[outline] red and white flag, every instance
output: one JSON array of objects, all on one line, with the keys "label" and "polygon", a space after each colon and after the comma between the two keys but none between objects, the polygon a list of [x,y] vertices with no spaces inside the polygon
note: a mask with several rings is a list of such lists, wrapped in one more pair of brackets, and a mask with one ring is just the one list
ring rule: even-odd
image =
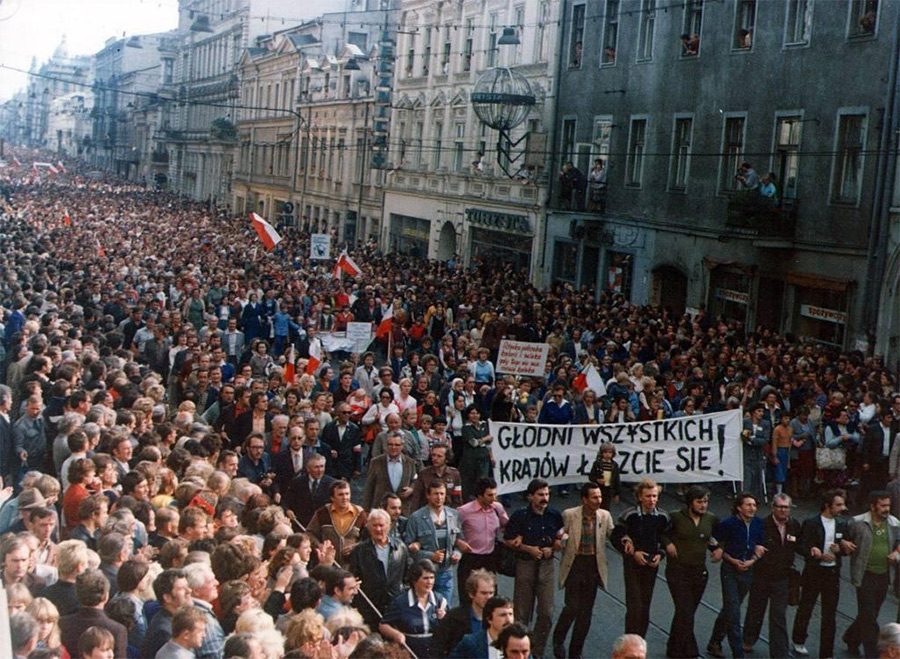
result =
[{"label": "red and white flag", "polygon": [[71,227],[72,225],[71,219],[67,209],[64,212],[63,217],[62,219],[66,226]]},{"label": "red and white flag", "polygon": [[261,241],[267,250],[272,250],[277,244],[281,242],[282,238],[278,233],[275,228],[259,215],[251,212],[250,217],[254,227]]},{"label": "red and white flag", "polygon": [[314,337],[310,342],[309,351],[310,356],[306,366],[306,374],[314,375],[321,363],[324,355],[321,342],[318,337]]},{"label": "red and white flag", "polygon": [[390,335],[392,327],[393,309],[393,304],[391,304],[383,315],[382,319],[377,328],[375,334],[376,338],[383,338]]},{"label": "red and white flag", "polygon": [[295,384],[296,374],[295,353],[295,349],[292,344],[287,357],[284,374],[284,379],[287,385],[291,386]]},{"label": "red and white flag", "polygon": [[342,272],[346,272],[349,276],[356,277],[360,276],[362,272],[360,268],[347,253],[346,248],[340,254],[336,262],[334,270],[334,277],[340,279]]},{"label": "red and white flag", "polygon": [[57,162],[56,168],[64,173],[67,171],[63,164],[61,160]]},{"label": "red and white flag", "polygon": [[21,167],[21,163],[18,159],[18,158],[14,156],[13,159],[13,164],[17,167]]},{"label": "red and white flag", "polygon": [[591,362],[583,372],[577,376],[573,382],[574,387],[580,392],[590,388],[600,397],[606,396],[607,392],[603,380],[593,364]]}]

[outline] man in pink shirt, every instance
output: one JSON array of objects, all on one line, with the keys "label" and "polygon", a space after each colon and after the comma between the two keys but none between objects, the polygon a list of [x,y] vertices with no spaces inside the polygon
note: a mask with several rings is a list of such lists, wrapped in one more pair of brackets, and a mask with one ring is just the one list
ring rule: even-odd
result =
[{"label": "man in pink shirt", "polygon": [[464,536],[473,550],[462,555],[458,568],[458,580],[461,606],[469,605],[469,599],[465,586],[467,577],[473,570],[481,568],[496,571],[494,553],[497,531],[504,529],[508,521],[508,517],[504,508],[497,500],[497,485],[493,478],[488,477],[477,480],[475,486],[476,499],[457,508],[460,517]]}]

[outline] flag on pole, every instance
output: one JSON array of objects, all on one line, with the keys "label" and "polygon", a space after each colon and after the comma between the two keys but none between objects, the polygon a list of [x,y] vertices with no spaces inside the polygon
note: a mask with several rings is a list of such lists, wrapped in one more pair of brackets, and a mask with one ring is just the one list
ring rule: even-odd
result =
[{"label": "flag on pole", "polygon": [[21,163],[18,159],[18,158],[14,156],[13,159],[13,164],[17,167],[21,167]]},{"label": "flag on pole", "polygon": [[261,241],[268,251],[274,248],[277,244],[281,242],[282,238],[278,233],[275,228],[259,215],[251,212],[250,216],[253,226],[257,233]]},{"label": "flag on pole", "polygon": [[293,343],[287,357],[287,362],[285,366],[284,377],[286,383],[290,386],[294,385],[296,376],[295,363],[295,349]]},{"label": "flag on pole", "polygon": [[67,209],[64,212],[63,217],[62,219],[66,226],[71,227],[72,225],[71,219]]},{"label": "flag on pole", "polygon": [[58,169],[54,166],[52,164],[48,164],[47,168],[53,175],[58,174]]},{"label": "flag on pole", "polygon": [[56,166],[56,168],[64,173],[67,171],[64,166],[61,160],[59,160]]},{"label": "flag on pole", "polygon": [[584,371],[576,377],[573,383],[574,387],[581,393],[586,389],[590,388],[600,397],[606,396],[607,392],[603,380],[593,364],[591,362]]},{"label": "flag on pole", "polygon": [[393,313],[393,303],[388,308],[377,328],[375,334],[376,338],[383,338],[391,334]]},{"label": "flag on pole", "polygon": [[340,279],[342,272],[344,272],[353,277],[358,277],[362,273],[361,269],[349,255],[345,248],[339,256],[336,262],[334,270],[334,277]]},{"label": "flag on pole", "polygon": [[322,344],[318,337],[314,337],[310,342],[309,351],[310,356],[306,368],[306,374],[314,375],[319,366],[321,365],[323,356]]}]

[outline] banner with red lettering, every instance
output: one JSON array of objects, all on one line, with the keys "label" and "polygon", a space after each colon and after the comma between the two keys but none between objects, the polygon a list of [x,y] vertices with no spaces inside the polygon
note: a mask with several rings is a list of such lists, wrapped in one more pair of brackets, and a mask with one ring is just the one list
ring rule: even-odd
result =
[{"label": "banner with red lettering", "polygon": [[496,463],[494,474],[500,494],[524,491],[532,478],[542,478],[552,485],[579,484],[586,482],[601,445],[610,442],[616,449],[615,461],[619,465],[622,482],[636,482],[646,477],[661,483],[704,483],[716,481],[739,481],[743,479],[742,437],[743,417],[742,409],[647,422],[594,425],[550,425],[490,422],[491,450]]}]

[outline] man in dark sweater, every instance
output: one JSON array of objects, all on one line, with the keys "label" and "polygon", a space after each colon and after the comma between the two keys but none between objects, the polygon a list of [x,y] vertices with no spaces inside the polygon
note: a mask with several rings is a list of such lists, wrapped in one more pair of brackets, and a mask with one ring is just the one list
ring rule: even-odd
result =
[{"label": "man in dark sweater", "polygon": [[722,551],[713,536],[713,530],[718,521],[716,516],[708,511],[710,491],[705,487],[700,485],[692,485],[685,494],[686,507],[672,514],[669,528],[662,539],[667,555],[666,580],[673,600],[674,612],[667,647],[667,657],[699,657],[699,649],[694,632],[696,611],[700,603],[708,581],[706,562],[706,551],[712,552],[712,562],[721,561]]},{"label": "man in dark sweater", "polygon": [[667,513],[657,508],[659,493],[658,485],[650,479],[644,479],[635,486],[635,495],[639,505],[625,511],[619,519],[612,536],[612,545],[624,553],[623,564],[626,595],[626,612],[625,633],[645,636],[649,625],[649,613],[659,565],[664,555],[662,539],[669,525],[669,517]]},{"label": "man in dark sweater", "polygon": [[60,617],[75,613],[80,607],[75,590],[76,577],[87,569],[89,558],[86,544],[79,540],[65,540],[58,546],[58,581],[47,587],[39,595],[49,600],[56,606]]},{"label": "man in dark sweater", "polygon": [[144,657],[155,657],[158,650],[172,638],[172,622],[175,612],[182,607],[191,605],[191,592],[184,572],[179,569],[166,569],[153,581],[153,589],[158,601],[163,606],[150,620],[141,654]]},{"label": "man in dark sweater", "polygon": [[59,623],[62,643],[73,657],[79,654],[79,638],[86,629],[93,626],[102,627],[112,634],[115,642],[114,657],[127,657],[127,630],[123,625],[110,619],[103,610],[109,598],[109,583],[103,573],[95,569],[88,569],[76,578],[75,591],[80,607],[77,612],[60,618]]},{"label": "man in dark sweater", "polygon": [[759,559],[754,569],[755,575],[749,598],[749,603],[743,630],[743,645],[748,650],[754,646],[759,636],[767,606],[769,606],[769,657],[788,657],[789,643],[786,614],[790,578],[801,528],[800,522],[791,517],[791,497],[781,492],[773,498],[772,513],[763,520],[766,553]]}]

